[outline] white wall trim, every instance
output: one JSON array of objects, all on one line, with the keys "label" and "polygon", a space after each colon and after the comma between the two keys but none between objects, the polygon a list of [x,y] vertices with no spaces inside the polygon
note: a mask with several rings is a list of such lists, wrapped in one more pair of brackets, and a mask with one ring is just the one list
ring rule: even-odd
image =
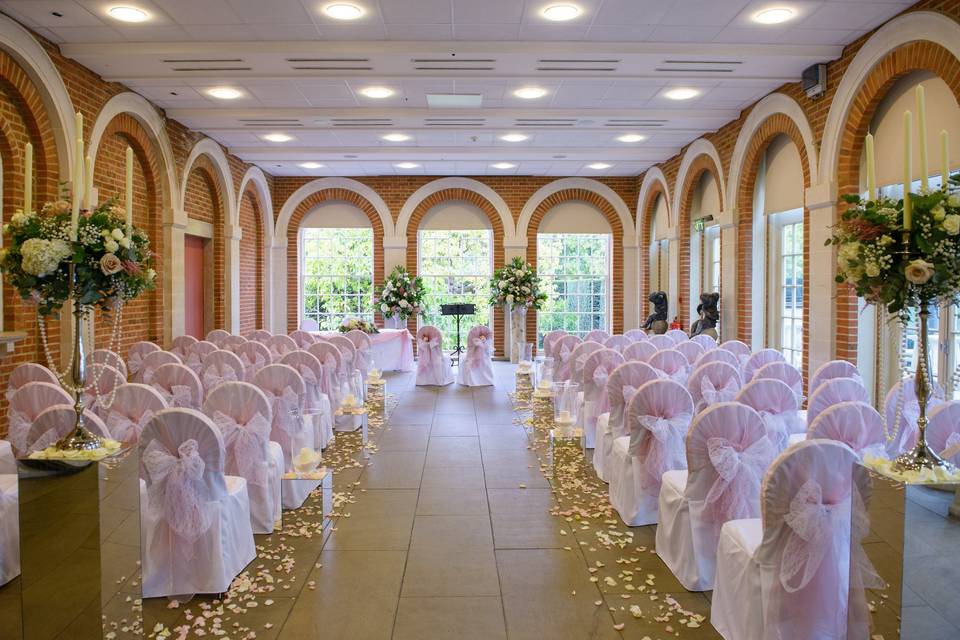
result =
[{"label": "white wall trim", "polygon": [[[704,138],[699,138],[689,145],[682,159],[675,184],[676,188],[673,204],[669,213],[673,221],[671,225],[679,230],[679,218],[681,206],[681,201],[684,196],[683,189],[690,167],[699,156],[704,155],[710,158],[714,163],[718,173],[716,177],[720,190],[719,194],[721,207],[726,207],[726,184],[724,180],[722,165],[719,154],[713,144]],[[720,211],[721,217],[724,211]],[[696,184],[690,187],[695,188]]]},{"label": "white wall trim", "polygon": [[448,189],[462,189],[474,192],[481,196],[492,204],[500,219],[504,234],[504,242],[512,241],[515,236],[515,229],[512,215],[508,206],[502,197],[491,187],[474,179],[461,177],[447,177],[434,180],[424,185],[411,194],[402,207],[398,218],[395,232],[398,237],[406,238],[409,224],[415,210],[425,199],[437,192]]},{"label": "white wall trim", "polygon": [[672,220],[672,201],[670,197],[670,191],[669,184],[663,171],[658,167],[652,167],[645,172],[643,181],[640,190],[637,205],[637,219],[636,232],[638,240],[638,246],[649,249],[651,243],[650,238],[639,238],[639,234],[643,227],[643,216],[647,214],[644,210],[645,203],[652,189],[659,183],[663,190],[664,199],[667,206],[668,216],[668,220]]},{"label": "white wall trim", "polygon": [[214,225],[210,223],[192,218],[188,218],[184,234],[208,239],[212,239],[214,235]]},{"label": "white wall trim", "polygon": [[290,222],[296,209],[306,198],[315,193],[329,189],[342,189],[354,192],[364,198],[373,205],[378,214],[384,230],[384,239],[395,236],[394,224],[388,207],[380,195],[370,187],[358,181],[349,178],[333,177],[315,179],[297,189],[283,204],[279,213],[274,230],[275,238],[286,238]]},{"label": "white wall trim", "polygon": [[190,152],[184,166],[180,188],[180,202],[185,205],[188,180],[194,164],[201,155],[206,155],[212,160],[214,165],[218,170],[218,176],[226,201],[224,205],[226,209],[224,217],[225,224],[238,224],[239,213],[237,206],[237,197],[233,182],[232,173],[228,159],[219,144],[209,138],[204,138],[196,143]]},{"label": "white wall trim", "polygon": [[537,208],[545,199],[558,192],[569,189],[581,189],[595,193],[609,202],[616,212],[620,221],[623,233],[623,246],[635,246],[636,231],[633,218],[628,207],[621,197],[610,187],[598,181],[588,178],[570,177],[556,180],[545,185],[536,191],[528,200],[522,210],[517,223],[516,238],[527,238],[532,217]]},{"label": "white wall trim", "polygon": [[74,108],[61,76],[45,50],[29,31],[12,19],[0,13],[0,47],[13,57],[31,80],[42,99],[50,122],[58,157],[50,160],[57,162],[61,181],[70,179],[73,166],[74,142],[78,136],[74,124]]},{"label": "white wall trim", "polygon": [[275,285],[272,278],[273,268],[271,257],[271,250],[274,240],[274,225],[272,195],[264,173],[259,167],[251,166],[246,172],[241,180],[237,195],[238,225],[239,223],[239,208],[248,184],[252,183],[258,199],[262,217],[263,249],[263,279],[262,302],[264,310],[263,327],[268,328],[274,327],[272,289]]}]

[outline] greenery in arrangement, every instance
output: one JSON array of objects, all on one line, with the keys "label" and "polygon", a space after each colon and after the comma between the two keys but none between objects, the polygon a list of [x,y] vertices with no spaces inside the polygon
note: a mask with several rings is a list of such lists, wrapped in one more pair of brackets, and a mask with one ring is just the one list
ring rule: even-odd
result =
[{"label": "greenery in arrangement", "polygon": [[[46,316],[58,311],[72,294],[84,307],[97,307],[110,312],[120,303],[133,299],[155,286],[156,273],[153,268],[153,255],[147,235],[136,227],[127,229],[122,208],[117,207],[115,199],[111,199],[90,212],[84,212],[79,216],[77,238],[71,241],[71,204],[65,200],[47,203],[39,213],[17,211],[2,231],[10,237],[7,245],[0,253],[0,269],[23,299],[34,302],[40,314]],[[72,262],[76,267],[75,284],[69,281],[69,266]]]},{"label": "greenery in arrangement", "polygon": [[541,280],[541,287],[548,297],[537,314],[538,342],[542,341],[542,336],[548,332],[557,329],[581,336],[592,330],[606,328],[608,296],[607,283],[610,266],[609,244],[610,234],[538,234],[538,273]]},{"label": "greenery in arrangement", "polygon": [[848,283],[868,302],[885,306],[889,312],[899,314],[922,303],[953,304],[960,303],[960,173],[950,176],[947,187],[909,195],[912,206],[911,224],[906,228],[904,222],[904,201],[880,197],[876,201],[866,200],[857,195],[848,195],[843,198],[850,206],[842,215],[832,237],[824,244],[837,246],[838,255],[838,283]]},{"label": "greenery in arrangement", "polygon": [[357,319],[350,319],[344,321],[339,328],[340,333],[346,333],[355,330],[359,330],[369,334],[376,334],[380,332],[375,325],[369,321]]},{"label": "greenery in arrangement", "polygon": [[303,293],[304,317],[314,319],[321,330],[337,330],[345,318],[356,318],[373,322],[373,237],[370,228],[307,228],[302,231],[303,263]]},{"label": "greenery in arrangement", "polygon": [[512,259],[510,263],[496,270],[490,282],[490,292],[489,305],[497,307],[509,306],[540,310],[543,306],[547,299],[546,293],[541,290],[541,282],[535,269],[521,257],[517,256]]},{"label": "greenery in arrangement", "polygon": [[380,312],[387,318],[397,317],[405,322],[409,317],[423,313],[423,301],[426,293],[421,277],[413,277],[405,267],[398,265],[391,272],[385,280],[376,295]]}]

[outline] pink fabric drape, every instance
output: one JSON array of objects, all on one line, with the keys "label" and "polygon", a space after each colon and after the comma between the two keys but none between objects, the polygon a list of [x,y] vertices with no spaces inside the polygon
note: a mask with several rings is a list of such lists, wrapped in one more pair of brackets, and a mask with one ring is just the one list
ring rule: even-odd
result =
[{"label": "pink fabric drape", "polygon": [[827,380],[835,378],[852,378],[862,383],[862,379],[856,366],[848,361],[842,360],[832,360],[820,366],[811,377],[808,388],[808,395],[811,395],[821,384]]},{"label": "pink fabric drape", "polygon": [[42,365],[34,363],[24,363],[19,365],[11,372],[6,393],[6,398],[8,402],[12,399],[13,394],[20,388],[29,382],[44,382],[55,385],[59,385],[59,382],[55,374],[50,370]]},{"label": "pink fabric drape", "polygon": [[696,410],[701,411],[712,404],[733,400],[741,387],[741,380],[737,369],[726,362],[709,362],[696,367],[689,377],[687,387],[694,401]]},{"label": "pink fabric drape", "polygon": [[786,384],[779,380],[771,379],[760,379],[752,382],[743,387],[737,396],[736,400],[755,410],[761,417],[768,437],[778,452],[786,448],[791,434],[805,432],[805,426],[799,414],[799,406],[796,395]]},{"label": "pink fabric drape", "polygon": [[659,379],[643,385],[634,395],[627,408],[627,421],[631,437],[629,451],[639,463],[635,468],[640,475],[638,479],[641,489],[650,496],[659,495],[661,477],[665,471],[675,469],[686,469],[686,457],[684,447],[684,439],[693,415],[693,405],[691,397],[683,386],[673,380]]},{"label": "pink fabric drape", "polygon": [[146,425],[156,412],[168,407],[163,397],[150,386],[137,383],[128,383],[117,388],[113,402],[106,416],[105,421],[113,439],[126,443],[136,442]]},{"label": "pink fabric drape", "polygon": [[648,362],[651,357],[657,352],[657,348],[652,344],[645,340],[635,342],[624,349],[623,354],[626,360],[631,361]]},{"label": "pink fabric drape", "polygon": [[883,432],[882,417],[870,404],[857,401],[846,401],[830,406],[820,413],[809,426],[807,434],[808,439],[820,438],[833,440],[844,443],[860,456],[867,454],[884,458],[886,441]]}]

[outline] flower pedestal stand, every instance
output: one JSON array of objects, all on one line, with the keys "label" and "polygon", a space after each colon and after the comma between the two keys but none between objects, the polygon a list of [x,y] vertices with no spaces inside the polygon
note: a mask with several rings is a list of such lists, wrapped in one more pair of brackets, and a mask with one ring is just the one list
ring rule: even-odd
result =
[{"label": "flower pedestal stand", "polygon": [[392,316],[384,318],[384,325],[386,329],[403,329],[406,325],[406,321],[402,320],[399,316]]},{"label": "flower pedestal stand", "polygon": [[522,358],[526,341],[526,324],[527,308],[524,306],[508,307],[508,313],[510,321],[510,362],[515,364],[519,362]]}]

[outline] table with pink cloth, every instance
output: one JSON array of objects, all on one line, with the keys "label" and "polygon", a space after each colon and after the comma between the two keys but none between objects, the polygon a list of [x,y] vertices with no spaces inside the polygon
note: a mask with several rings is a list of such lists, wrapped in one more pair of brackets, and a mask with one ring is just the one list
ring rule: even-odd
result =
[{"label": "table with pink cloth", "polygon": [[[373,360],[376,367],[382,371],[412,371],[414,366],[413,337],[407,329],[380,329],[379,333],[370,335],[373,345]],[[343,335],[338,332],[316,332],[320,337],[327,338],[336,335]]]}]

